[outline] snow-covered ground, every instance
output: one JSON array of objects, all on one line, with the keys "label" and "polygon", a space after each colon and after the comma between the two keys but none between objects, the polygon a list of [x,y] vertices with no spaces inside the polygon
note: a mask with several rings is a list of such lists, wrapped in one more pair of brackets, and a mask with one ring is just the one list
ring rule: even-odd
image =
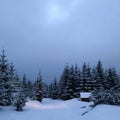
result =
[{"label": "snow-covered ground", "polygon": [[109,120],[116,120],[120,119],[120,108],[119,106],[101,105],[96,106],[94,109],[91,108],[92,102],[88,103],[86,102],[82,102],[77,99],[74,99],[66,101],[54,100],[48,99],[44,99],[42,103],[40,103],[36,101],[31,101],[27,102],[23,112],[17,112],[13,110],[16,108],[12,107],[0,107],[0,120]]},{"label": "snow-covered ground", "polygon": [[82,120],[120,120],[120,106],[105,105],[99,105],[94,108],[94,109],[84,116],[83,116]]}]

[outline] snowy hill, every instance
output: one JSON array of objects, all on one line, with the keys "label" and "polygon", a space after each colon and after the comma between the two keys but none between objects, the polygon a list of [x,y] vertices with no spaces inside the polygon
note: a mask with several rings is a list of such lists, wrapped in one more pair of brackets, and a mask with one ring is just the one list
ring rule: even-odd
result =
[{"label": "snowy hill", "polygon": [[94,109],[84,116],[83,115],[83,119],[81,120],[119,120],[120,118],[120,106],[105,105],[99,105],[94,108]]},{"label": "snowy hill", "polygon": [[119,111],[120,113],[120,107],[116,106],[104,105],[99,105],[97,106],[93,109],[91,108],[92,102],[88,103],[86,102],[82,102],[77,99],[67,100],[69,101],[54,100],[48,99],[44,99],[42,103],[40,103],[36,101],[31,101],[27,102],[23,112],[16,112],[13,107],[0,107],[0,116],[1,120],[38,120],[42,119],[43,120],[81,120],[79,119],[84,120],[117,120],[120,116]]}]

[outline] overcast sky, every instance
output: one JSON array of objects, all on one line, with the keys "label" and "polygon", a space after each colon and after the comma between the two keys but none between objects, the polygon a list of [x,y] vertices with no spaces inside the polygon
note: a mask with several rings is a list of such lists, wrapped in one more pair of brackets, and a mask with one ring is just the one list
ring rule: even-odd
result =
[{"label": "overcast sky", "polygon": [[41,71],[43,78],[47,81],[51,80],[56,76],[60,76],[64,66],[68,63],[69,65],[74,64],[82,65],[84,61],[91,64],[91,65],[95,65],[99,59],[101,60],[106,67],[113,66],[120,70],[120,8],[120,0],[0,0],[0,44],[1,50],[4,45],[9,61],[14,63],[19,74],[23,74],[26,73],[31,79],[35,79],[38,72]]}]

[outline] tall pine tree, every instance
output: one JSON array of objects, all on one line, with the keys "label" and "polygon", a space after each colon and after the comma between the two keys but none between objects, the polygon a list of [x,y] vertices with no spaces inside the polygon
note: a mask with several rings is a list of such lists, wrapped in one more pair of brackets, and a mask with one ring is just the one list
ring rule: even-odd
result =
[{"label": "tall pine tree", "polygon": [[0,105],[7,106],[5,105],[10,105],[11,103],[11,85],[10,87],[11,83],[9,76],[9,65],[6,59],[6,57],[4,49],[3,49],[0,56]]},{"label": "tall pine tree", "polygon": [[13,99],[12,104],[16,107],[16,111],[22,111],[23,110],[23,106],[25,106],[26,98],[26,96],[25,96],[23,88],[22,83],[19,79],[19,78],[16,74],[13,84],[12,88],[13,86],[13,92],[12,90],[13,97],[12,95]]},{"label": "tall pine tree", "polygon": [[69,67],[70,66],[66,65],[63,71],[59,84],[59,93],[60,99],[66,100],[67,98],[66,97],[67,89],[66,89],[68,78],[69,80],[69,71],[70,73]]},{"label": "tall pine tree", "polygon": [[58,99],[59,98],[58,89],[58,85],[56,77],[55,78],[52,85],[52,98],[54,99]]},{"label": "tall pine tree", "polygon": [[105,83],[104,78],[104,71],[101,61],[98,61],[96,68],[96,76],[95,77],[97,84],[96,88],[99,89],[103,89],[104,87],[104,81]]},{"label": "tall pine tree", "polygon": [[39,100],[37,101],[42,102],[43,96],[43,84],[41,75],[40,72],[37,78],[37,80],[35,84],[35,90],[36,100]]}]

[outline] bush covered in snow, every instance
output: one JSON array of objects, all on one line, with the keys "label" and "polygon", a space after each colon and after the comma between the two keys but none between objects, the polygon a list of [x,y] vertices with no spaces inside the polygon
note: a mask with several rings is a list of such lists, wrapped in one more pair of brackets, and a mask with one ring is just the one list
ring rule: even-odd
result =
[{"label": "bush covered in snow", "polygon": [[21,92],[17,97],[14,103],[15,108],[16,106],[16,111],[22,111],[24,106],[25,106],[25,102],[26,102],[25,98]]}]

